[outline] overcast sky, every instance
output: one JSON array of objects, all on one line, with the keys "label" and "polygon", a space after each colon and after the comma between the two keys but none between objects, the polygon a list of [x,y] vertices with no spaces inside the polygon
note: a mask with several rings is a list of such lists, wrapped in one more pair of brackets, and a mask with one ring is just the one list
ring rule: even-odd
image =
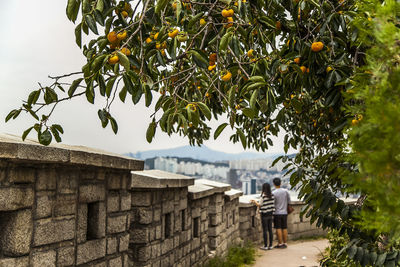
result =
[{"label": "overcast sky", "polygon": [[[10,110],[21,106],[21,100],[26,98],[30,91],[38,88],[38,82],[45,84],[49,82],[47,75],[58,75],[78,71],[84,63],[84,57],[74,41],[74,24],[67,20],[65,13],[66,0],[0,0],[0,102],[0,132],[21,135],[24,130],[32,125],[33,121],[30,116],[23,114],[17,120],[4,123],[4,119]],[[109,127],[103,130],[97,116],[97,110],[104,106],[104,102],[99,98],[93,106],[83,98],[59,105],[54,114],[53,122],[61,124],[64,128],[63,143],[89,146],[119,153],[169,148],[188,145],[187,139],[182,138],[177,135],[170,137],[158,130],[152,143],[148,144],[145,138],[145,134],[152,110],[144,107],[143,102],[134,107],[129,100],[126,105],[120,102],[113,106],[112,113],[119,123],[119,131],[116,136]],[[240,143],[234,144],[229,142],[230,133],[226,129],[217,140],[206,141],[205,144],[212,149],[232,153],[238,153],[244,151]],[[275,146],[269,149],[269,153],[282,152],[282,138],[274,140]],[[214,129],[222,122],[213,122]],[[36,136],[32,130],[30,137],[36,139]]]}]

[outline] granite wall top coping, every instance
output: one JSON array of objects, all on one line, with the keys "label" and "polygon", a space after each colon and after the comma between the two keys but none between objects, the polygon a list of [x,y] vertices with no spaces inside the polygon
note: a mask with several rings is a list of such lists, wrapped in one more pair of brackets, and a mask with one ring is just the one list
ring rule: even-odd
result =
[{"label": "granite wall top coping", "polygon": [[216,192],[215,188],[207,185],[202,184],[197,182],[199,180],[195,180],[195,181],[194,185],[189,186],[188,189],[189,197],[192,199],[198,199],[206,197],[211,195],[215,193]]},{"label": "granite wall top coping", "polygon": [[231,190],[225,192],[225,197],[228,198],[230,199],[228,200],[232,200],[237,198],[243,195],[243,192],[239,190],[235,189],[231,189]]},{"label": "granite wall top coping", "polygon": [[194,184],[194,178],[189,177],[182,175],[163,171],[159,170],[147,170],[143,171],[131,171],[131,189],[142,188],[155,188],[153,189],[162,188],[177,188],[186,187],[190,186]]},{"label": "granite wall top coping", "polygon": [[223,192],[231,190],[231,185],[223,183],[210,180],[204,179],[198,179],[197,178],[196,183],[206,185],[215,188],[216,191],[215,192],[223,193]]},{"label": "granite wall top coping", "polygon": [[76,146],[60,144],[52,144],[48,146],[44,146],[31,139],[22,141],[21,137],[8,134],[0,134],[0,159],[8,159],[34,162],[39,161],[42,163],[54,163],[69,164],[90,165],[100,167],[133,170],[142,170],[144,165],[144,161],[139,160],[108,152],[102,150],[81,146]]}]

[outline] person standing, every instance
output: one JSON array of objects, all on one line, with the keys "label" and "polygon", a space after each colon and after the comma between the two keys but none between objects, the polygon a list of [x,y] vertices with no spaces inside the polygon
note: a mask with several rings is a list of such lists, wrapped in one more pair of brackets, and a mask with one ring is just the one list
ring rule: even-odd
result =
[{"label": "person standing", "polygon": [[259,213],[260,211],[263,232],[264,246],[260,249],[267,250],[272,250],[273,236],[272,226],[274,207],[274,197],[271,192],[271,187],[269,183],[264,183],[262,187],[262,191],[261,195],[260,204],[255,201],[251,201],[259,207]]},{"label": "person standing", "polygon": [[289,191],[281,187],[281,178],[274,178],[273,183],[276,189],[272,193],[274,197],[274,204],[275,208],[274,215],[274,227],[276,230],[278,240],[278,244],[273,248],[287,248],[287,234],[288,236],[287,228],[288,204],[290,204],[290,196]]}]

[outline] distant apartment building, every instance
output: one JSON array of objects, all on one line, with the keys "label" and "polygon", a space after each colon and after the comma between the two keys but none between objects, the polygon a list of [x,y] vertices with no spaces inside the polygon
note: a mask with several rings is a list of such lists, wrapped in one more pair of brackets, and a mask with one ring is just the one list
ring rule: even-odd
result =
[{"label": "distant apartment building", "polygon": [[266,158],[262,159],[251,159],[233,160],[229,161],[229,167],[232,169],[239,169],[255,171],[265,169],[263,170],[275,171],[280,172],[285,165],[285,163],[279,162],[274,166],[272,168],[271,166],[274,160],[273,158]]},{"label": "distant apartment building", "polygon": [[178,160],[178,158],[160,157],[154,158],[154,169],[162,170],[170,172],[183,174],[188,176],[192,176],[201,178],[205,178],[223,181],[227,182],[229,172],[230,168],[226,165],[221,166],[221,164],[202,163],[193,161]]}]

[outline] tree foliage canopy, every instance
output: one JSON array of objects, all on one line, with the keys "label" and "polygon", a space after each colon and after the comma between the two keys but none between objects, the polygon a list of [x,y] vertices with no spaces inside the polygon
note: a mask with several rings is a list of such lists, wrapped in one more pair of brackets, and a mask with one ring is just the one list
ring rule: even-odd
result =
[{"label": "tree foliage canopy", "polygon": [[[351,240],[338,253],[340,257],[345,251],[352,260],[362,265],[395,266],[400,258],[398,251],[400,206],[399,161],[400,142],[399,76],[399,4],[395,1],[319,0],[172,0],[115,1],[111,0],[68,0],[66,12],[69,19],[77,25],[75,30],[76,44],[81,47],[87,62],[79,72],[54,77],[54,84],[33,90],[21,107],[10,112],[5,121],[17,118],[22,110],[28,113],[37,121],[23,133],[23,140],[33,128],[37,133],[39,142],[47,146],[54,139],[59,142],[64,129],[58,124],[51,124],[49,119],[58,103],[77,97],[85,97],[90,104],[97,98],[105,99],[105,106],[97,112],[103,127],[111,126],[114,132],[118,132],[118,125],[111,112],[111,107],[116,99],[136,105],[143,97],[146,107],[156,100],[155,110],[146,133],[147,140],[151,142],[157,129],[167,133],[187,136],[191,144],[199,144],[210,138],[211,130],[207,123],[213,118],[226,120],[212,133],[215,139],[228,126],[235,130],[230,141],[241,142],[244,148],[254,148],[264,151],[273,145],[271,137],[283,129],[287,133],[284,140],[285,152],[291,147],[300,151],[293,160],[285,156],[278,159],[288,163],[285,167],[292,186],[300,189],[300,196],[307,204],[301,213],[319,226],[337,230]],[[357,192],[362,196],[356,205],[347,206],[337,196]],[[82,45],[82,33],[96,36],[89,42]],[[66,86],[63,80],[75,77],[73,82]],[[329,259],[324,263],[329,266]]]}]

